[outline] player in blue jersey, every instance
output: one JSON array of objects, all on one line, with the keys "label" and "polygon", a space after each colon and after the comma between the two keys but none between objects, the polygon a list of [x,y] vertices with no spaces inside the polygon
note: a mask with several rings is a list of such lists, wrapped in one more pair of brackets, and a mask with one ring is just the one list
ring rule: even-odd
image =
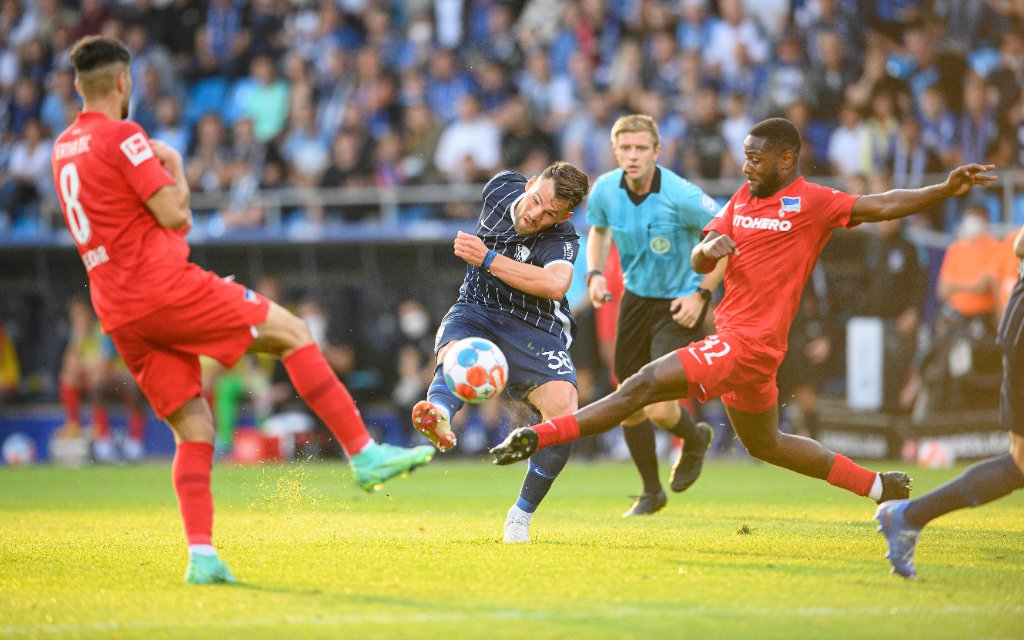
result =
[{"label": "player in blue jersey", "polygon": [[[595,307],[603,306],[609,291],[601,271],[613,238],[620,254],[625,287],[618,318],[614,356],[614,374],[619,381],[624,381],[648,363],[704,337],[702,326],[712,292],[722,280],[726,263],[723,259],[712,272],[702,276],[689,267],[689,254],[702,238],[702,229],[716,214],[718,205],[698,187],[656,163],[660,149],[660,135],[656,122],[648,115],[636,114],[620,117],[611,128],[611,143],[619,168],[598,177],[588,198],[587,220],[591,225],[588,235],[587,278],[590,298]],[[625,516],[651,514],[665,507],[668,500],[660,482],[653,423],[684,440],[684,445],[672,470],[670,485],[674,492],[684,491],[697,480],[713,433],[707,423],[694,424],[688,413],[673,400],[649,405],[623,421],[623,433],[631,455],[643,480],[643,489]]]},{"label": "player in blue jersey", "polygon": [[[495,342],[505,355],[509,366],[508,395],[515,400],[524,402],[546,419],[575,411],[578,406],[575,368],[568,352],[575,335],[575,323],[565,297],[571,281],[580,238],[568,219],[587,193],[589,179],[577,167],[558,161],[528,180],[514,171],[502,171],[483,187],[483,206],[475,235],[460,232],[454,242],[454,254],[469,264],[458,300],[443,319],[434,344],[438,365],[426,399],[415,406],[412,413],[413,425],[444,452],[457,444],[449,421],[464,404],[445,384],[441,363],[450,344],[465,337],[483,337]],[[542,455],[532,456],[518,501],[510,509],[504,527],[504,542],[526,542],[533,513],[568,460],[572,445],[547,448]]]},{"label": "player in blue jersey", "polygon": [[1019,263],[1018,281],[1011,294],[999,325],[998,342],[1003,352],[1003,378],[1000,396],[1000,424],[1010,432],[1009,452],[974,464],[953,480],[914,500],[896,500],[882,503],[876,513],[880,532],[885,536],[888,548],[887,557],[895,574],[912,579],[917,577],[914,555],[919,535],[923,527],[932,520],[951,511],[986,504],[1024,487],[1024,227],[1015,236],[1013,248]]}]

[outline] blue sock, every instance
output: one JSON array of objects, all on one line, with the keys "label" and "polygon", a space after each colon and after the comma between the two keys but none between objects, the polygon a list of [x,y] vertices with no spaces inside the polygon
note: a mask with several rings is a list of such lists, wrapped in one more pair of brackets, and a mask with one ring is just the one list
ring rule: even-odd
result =
[{"label": "blue sock", "polygon": [[452,419],[457,411],[464,406],[464,402],[457,397],[447,385],[444,379],[443,366],[439,363],[435,370],[435,376],[428,389],[427,400],[432,403],[446,408],[449,413],[447,418]]},{"label": "blue sock", "polygon": [[533,513],[547,494],[554,480],[566,465],[572,449],[572,442],[545,448],[537,452],[530,458],[528,471],[524,480],[516,506],[527,513]]},{"label": "blue sock", "polygon": [[1024,486],[1024,477],[1011,455],[1007,453],[974,464],[954,479],[909,503],[904,513],[904,517],[909,524],[916,527],[922,527],[933,519],[948,512],[968,507],[974,507],[991,502]]}]

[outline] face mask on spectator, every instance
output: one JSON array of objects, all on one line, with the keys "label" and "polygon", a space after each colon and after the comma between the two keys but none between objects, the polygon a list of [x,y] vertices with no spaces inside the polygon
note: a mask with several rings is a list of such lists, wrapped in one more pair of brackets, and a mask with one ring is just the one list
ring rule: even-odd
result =
[{"label": "face mask on spectator", "polygon": [[424,312],[417,311],[402,314],[399,318],[399,325],[402,332],[406,337],[413,339],[419,338],[426,334],[429,329],[429,317]]},{"label": "face mask on spectator", "polygon": [[964,218],[959,227],[959,234],[962,239],[972,239],[984,234],[986,230],[986,224],[980,217],[971,215]]}]

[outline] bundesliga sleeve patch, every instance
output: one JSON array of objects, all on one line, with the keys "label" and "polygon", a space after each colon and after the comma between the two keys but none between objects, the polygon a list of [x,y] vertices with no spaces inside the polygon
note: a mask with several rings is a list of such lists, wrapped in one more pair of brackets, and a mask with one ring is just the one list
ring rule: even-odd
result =
[{"label": "bundesliga sleeve patch", "polygon": [[139,132],[134,134],[120,143],[120,148],[133,166],[137,167],[143,162],[155,156],[154,153],[148,141],[143,133]]}]

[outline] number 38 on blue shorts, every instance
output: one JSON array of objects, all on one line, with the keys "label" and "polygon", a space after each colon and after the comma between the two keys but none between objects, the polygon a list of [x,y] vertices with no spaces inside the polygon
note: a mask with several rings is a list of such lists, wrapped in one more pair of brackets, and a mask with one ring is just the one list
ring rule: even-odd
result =
[{"label": "number 38 on blue shorts", "polygon": [[435,339],[435,353],[445,344],[468,337],[481,337],[491,340],[503,351],[509,366],[509,380],[506,391],[513,400],[523,400],[536,388],[550,381],[563,380],[577,386],[576,371],[563,338],[532,326],[506,312],[469,303],[457,303],[448,312],[442,320]]}]

